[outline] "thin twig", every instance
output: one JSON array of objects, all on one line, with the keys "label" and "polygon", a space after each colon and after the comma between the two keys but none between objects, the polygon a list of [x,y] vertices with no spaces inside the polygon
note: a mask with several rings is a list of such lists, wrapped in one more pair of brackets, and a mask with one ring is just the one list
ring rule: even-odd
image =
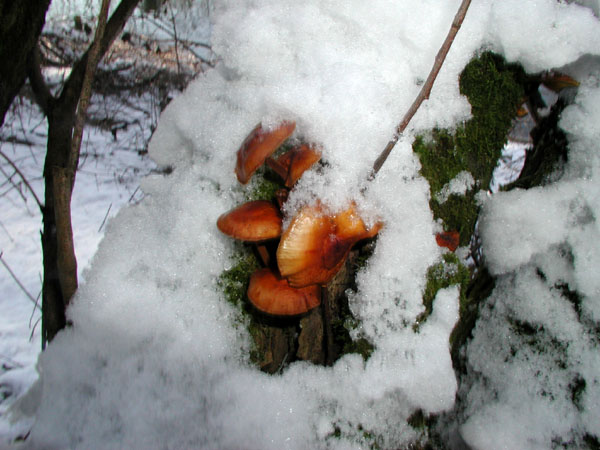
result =
[{"label": "thin twig", "polygon": [[94,40],[92,43],[86,65],[79,103],[77,110],[72,140],[72,145],[68,166],[73,177],[72,184],[74,184],[75,175],[77,167],[84,124],[92,92],[92,84],[95,70],[102,55],[101,46],[101,41],[104,35],[107,21],[110,0],[102,0],[101,8],[98,17],[98,23],[96,28]]},{"label": "thin twig", "polygon": [[128,201],[128,203],[132,203],[131,202],[138,191],[139,190],[139,186],[137,187],[136,188],[133,193],[130,197]]},{"label": "thin twig", "polygon": [[170,1],[167,1],[169,9],[170,10],[173,29],[174,43],[174,48],[176,57],[177,69],[178,76],[181,76],[181,65],[179,56],[178,43],[178,38],[175,17],[172,6]]},{"label": "thin twig", "polygon": [[55,100],[45,79],[42,73],[39,48],[36,46],[31,53],[28,60],[28,78],[34,95],[35,101],[46,117],[50,114],[54,100]]},{"label": "thin twig", "polygon": [[[179,43],[187,50],[194,55],[197,59],[213,68],[215,63],[200,56],[192,47],[197,46],[205,48],[214,54],[212,47],[208,44],[200,42],[188,40],[179,39]],[[174,37],[171,31],[159,21],[149,18],[148,20],[159,28],[164,31],[172,37]]]},{"label": "thin twig", "polygon": [[[184,43],[189,46],[198,46],[206,48],[212,52],[212,48],[210,44],[196,41],[187,39],[180,39],[180,43]],[[152,19],[151,17],[148,17],[148,21],[155,25],[163,31],[172,37],[174,37],[170,29],[159,20]],[[155,39],[155,41],[162,41],[159,39]]]},{"label": "thin twig", "polygon": [[4,224],[0,220],[0,228],[2,228],[4,230],[8,237],[10,241],[14,243],[15,242],[13,237],[11,235],[9,231]]},{"label": "thin twig", "polygon": [[428,99],[434,82],[440,70],[455,37],[462,24],[470,4],[472,0],[463,0],[456,14],[446,38],[439,50],[432,68],[427,79],[418,95],[400,123],[398,124],[393,137],[388,143],[375,162],[371,173],[368,179],[372,180],[384,164],[395,145],[424,100]]},{"label": "thin twig", "polygon": [[42,320],[42,316],[40,316],[36,321],[33,326],[32,329],[29,339],[29,342],[32,342],[35,332],[35,330],[37,326],[40,322]]},{"label": "thin twig", "polygon": [[29,327],[31,328],[32,326],[31,321],[32,321],[35,314],[35,312],[36,308],[40,309],[39,302],[39,301],[41,297],[42,291],[40,290],[35,300],[34,308],[33,308],[29,321]]},{"label": "thin twig", "polygon": [[0,187],[4,187],[4,184],[9,184],[10,186],[7,191],[0,193],[0,197],[3,197],[12,191],[16,191],[22,199],[25,204],[27,203],[27,199],[21,190],[18,184],[14,182],[12,178],[15,174],[16,173],[14,173],[10,175],[5,172],[3,168],[0,168],[2,172],[2,173],[6,178],[6,182],[1,185]]},{"label": "thin twig", "polygon": [[25,176],[23,174],[10,158],[0,149],[0,154],[11,166],[20,177],[23,181],[26,186],[33,196],[38,206],[42,211],[43,205]]},{"label": "thin twig", "polygon": [[112,206],[112,203],[111,203],[108,208],[108,209],[100,226],[98,230],[98,232],[100,232],[104,225],[107,219]]},{"label": "thin twig", "polygon": [[4,252],[0,252],[0,261],[9,273],[13,279],[18,285],[21,289],[26,295],[34,304],[37,308],[41,310],[41,309],[38,303],[33,296],[29,293],[25,287],[20,281],[10,267],[4,260],[2,257]]}]

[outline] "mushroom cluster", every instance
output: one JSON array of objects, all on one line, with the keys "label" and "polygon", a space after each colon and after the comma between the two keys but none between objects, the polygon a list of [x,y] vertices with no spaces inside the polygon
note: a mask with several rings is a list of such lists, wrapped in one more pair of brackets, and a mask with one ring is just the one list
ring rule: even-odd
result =
[{"label": "mushroom cluster", "polygon": [[[217,225],[220,231],[229,236],[255,245],[263,267],[251,276],[247,293],[248,299],[257,310],[270,315],[281,316],[293,316],[305,313],[321,303],[321,287],[326,285],[342,267],[351,249],[358,241],[375,236],[383,225],[379,222],[368,228],[358,213],[354,203],[346,210],[333,214],[328,214],[320,203],[303,207],[291,221],[287,229],[283,231],[281,209],[287,198],[287,193],[307,169],[320,160],[321,154],[315,146],[304,144],[293,147],[275,159],[272,155],[295,131],[295,121],[285,121],[270,129],[266,129],[260,124],[253,129],[238,150],[235,173],[240,183],[246,184],[258,168],[266,163],[283,181],[286,188],[276,193],[275,203],[263,200],[246,202],[225,213],[218,218]],[[274,259],[265,244],[280,238]]]}]

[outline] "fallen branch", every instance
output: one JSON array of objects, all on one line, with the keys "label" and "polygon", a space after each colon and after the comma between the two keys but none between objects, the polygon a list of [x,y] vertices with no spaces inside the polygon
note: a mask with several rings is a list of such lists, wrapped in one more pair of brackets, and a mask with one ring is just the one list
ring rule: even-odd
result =
[{"label": "fallen branch", "polygon": [[421,90],[402,120],[398,125],[392,138],[378,157],[374,164],[370,175],[369,180],[373,179],[384,164],[395,145],[424,100],[429,99],[430,93],[434,82],[439,72],[457,33],[461,26],[471,2],[471,0],[463,0],[456,14],[446,38],[439,50],[430,73]]}]

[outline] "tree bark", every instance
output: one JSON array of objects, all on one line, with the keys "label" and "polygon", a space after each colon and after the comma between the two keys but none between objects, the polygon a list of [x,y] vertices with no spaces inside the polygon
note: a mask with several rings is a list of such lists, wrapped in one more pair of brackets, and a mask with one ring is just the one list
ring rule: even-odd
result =
[{"label": "tree bark", "polygon": [[45,16],[51,0],[0,0],[0,61],[3,61],[0,65],[0,127],[4,122],[5,114],[16,95],[22,86],[27,76],[27,62],[29,54],[35,47],[45,21]]},{"label": "tree bark", "polygon": [[[47,150],[44,168],[45,198],[42,213],[43,221],[42,242],[44,275],[42,289],[42,349],[66,324],[65,310],[68,303],[60,283],[59,247],[60,243],[56,225],[57,209],[55,197],[55,186],[54,175],[61,168],[66,168],[70,151],[71,137],[76,105],[66,104],[58,102],[50,110],[48,117],[48,137]],[[63,232],[60,236],[64,238]]]}]

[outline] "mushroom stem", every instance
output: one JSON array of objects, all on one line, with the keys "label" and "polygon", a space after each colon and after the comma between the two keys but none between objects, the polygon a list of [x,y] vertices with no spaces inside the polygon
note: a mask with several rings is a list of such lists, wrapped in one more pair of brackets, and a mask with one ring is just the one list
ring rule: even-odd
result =
[{"label": "mushroom stem", "polygon": [[288,170],[284,165],[280,163],[275,159],[271,156],[269,156],[266,160],[266,164],[274,171],[276,172],[278,176],[282,178],[285,181],[287,178],[288,174]]},{"label": "mushroom stem", "polygon": [[265,267],[269,267],[270,261],[270,256],[268,250],[264,244],[253,244],[253,248],[257,257],[264,268]]}]

